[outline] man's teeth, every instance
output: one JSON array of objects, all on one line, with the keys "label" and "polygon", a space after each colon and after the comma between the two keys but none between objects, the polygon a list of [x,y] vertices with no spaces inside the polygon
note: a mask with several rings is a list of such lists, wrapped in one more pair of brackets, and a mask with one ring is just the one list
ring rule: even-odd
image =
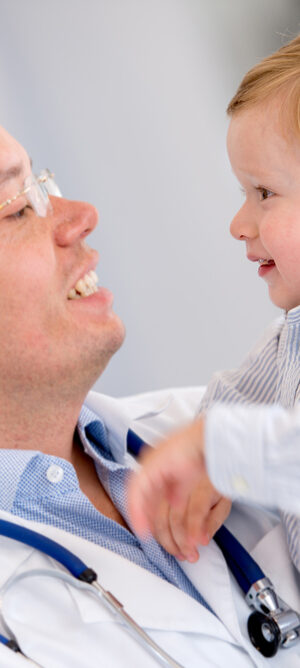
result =
[{"label": "man's teeth", "polygon": [[68,295],[68,299],[78,299],[82,297],[86,297],[98,291],[97,283],[98,279],[97,274],[92,270],[86,274],[80,279],[77,282],[73,288],[69,291]]}]

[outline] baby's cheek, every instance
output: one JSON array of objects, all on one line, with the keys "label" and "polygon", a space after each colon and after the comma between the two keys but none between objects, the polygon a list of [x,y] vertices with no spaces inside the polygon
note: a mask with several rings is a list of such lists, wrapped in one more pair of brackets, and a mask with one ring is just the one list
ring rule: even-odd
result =
[{"label": "baby's cheek", "polygon": [[275,253],[283,254],[286,252],[290,252],[292,247],[295,250],[300,247],[300,222],[296,221],[294,216],[287,214],[285,210],[280,214],[272,215],[272,211],[267,214],[262,222],[260,230],[260,237],[266,249],[270,251],[270,256],[275,258]]},{"label": "baby's cheek", "polygon": [[264,218],[260,225],[259,232],[260,239],[265,249],[270,257],[273,258],[275,249],[280,246],[281,231],[280,222],[269,216]]}]

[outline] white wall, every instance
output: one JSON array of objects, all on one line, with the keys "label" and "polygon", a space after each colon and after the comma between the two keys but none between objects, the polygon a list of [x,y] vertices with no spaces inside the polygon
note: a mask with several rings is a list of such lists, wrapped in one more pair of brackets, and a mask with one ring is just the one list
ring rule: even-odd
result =
[{"label": "white wall", "polygon": [[37,169],[46,165],[54,169],[65,196],[92,201],[100,211],[100,224],[91,241],[100,251],[99,275],[101,284],[113,289],[116,309],[127,326],[127,340],[96,387],[116,395],[173,385],[205,383],[215,369],[237,364],[276,311],[268,300],[265,284],[257,277],[257,267],[246,261],[243,246],[230,238],[227,227],[242,198],[226,159],[225,142],[227,123],[225,108],[245,70],[283,42],[282,34],[293,37],[300,29],[300,8],[298,0],[105,0],[0,0],[1,36],[0,43],[1,123],[25,145]]}]

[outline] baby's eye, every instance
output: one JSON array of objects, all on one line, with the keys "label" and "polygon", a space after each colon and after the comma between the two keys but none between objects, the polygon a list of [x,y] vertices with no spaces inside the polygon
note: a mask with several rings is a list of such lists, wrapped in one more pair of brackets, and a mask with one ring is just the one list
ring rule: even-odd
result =
[{"label": "baby's eye", "polygon": [[260,193],[260,200],[262,201],[267,199],[273,196],[274,194],[272,191],[264,187],[260,187],[260,186],[255,189]]}]

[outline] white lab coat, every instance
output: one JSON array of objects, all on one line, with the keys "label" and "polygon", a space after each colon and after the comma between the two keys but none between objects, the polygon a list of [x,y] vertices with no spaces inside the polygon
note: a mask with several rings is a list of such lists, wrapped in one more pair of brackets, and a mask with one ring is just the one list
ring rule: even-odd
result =
[{"label": "white lab coat", "polygon": [[[47,525],[21,520],[20,523],[41,532],[63,544],[98,572],[100,582],[124,604],[126,610],[172,656],[186,668],[216,667],[244,668],[252,666],[300,668],[300,644],[289,650],[280,650],[273,659],[264,659],[252,646],[247,636],[246,625],[249,609],[228,571],[225,560],[213,540],[207,548],[201,548],[200,560],[195,565],[183,564],[184,570],[218,615],[218,619],[186,594],[155,575],[117,555],[86,540]],[[105,668],[132,667],[155,668],[159,663],[131,638],[106,608],[91,596],[52,579],[38,577],[21,581],[11,588],[1,600],[1,609],[7,624],[15,634],[23,651],[45,668],[95,668],[99,666]],[[119,400],[92,393],[88,395],[87,404],[105,419],[113,449],[120,438],[125,440],[129,426],[152,444],[164,433],[192,418],[201,397],[201,390],[192,388],[182,391],[166,391]],[[300,605],[297,575],[290,561],[281,524],[276,525],[262,537],[252,552],[277,587],[280,595],[299,611]],[[5,538],[0,538],[0,588],[11,575],[34,568],[59,568],[56,563],[30,548]],[[27,661],[0,645],[0,668],[25,668]],[[1,511],[0,517],[14,521],[19,519]]]}]

